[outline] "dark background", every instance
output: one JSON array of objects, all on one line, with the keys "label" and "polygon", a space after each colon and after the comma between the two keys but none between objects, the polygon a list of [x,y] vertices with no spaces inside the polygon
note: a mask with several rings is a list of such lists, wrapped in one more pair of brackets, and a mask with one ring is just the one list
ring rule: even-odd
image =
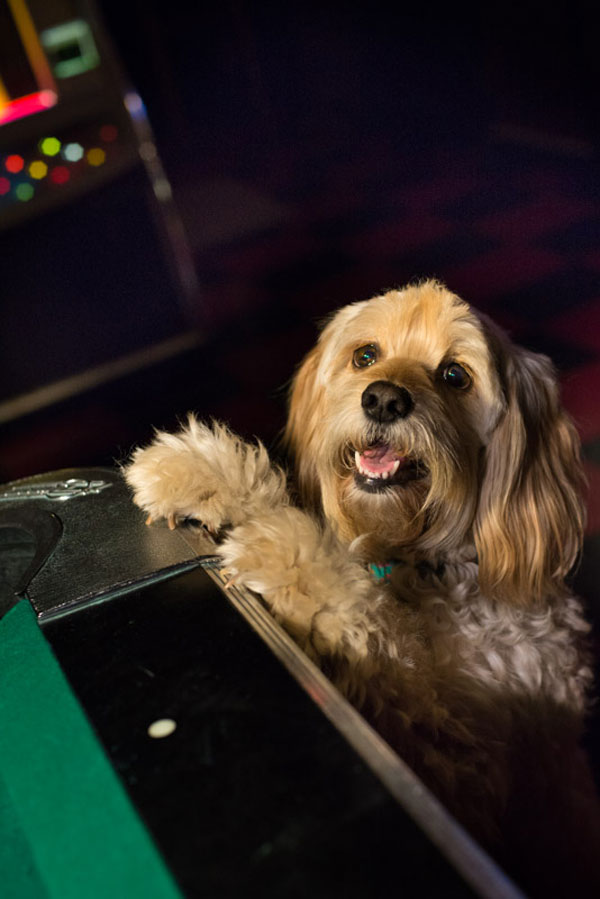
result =
[{"label": "dark background", "polygon": [[[98,6],[127,75],[144,98],[164,166],[187,232],[201,287],[190,320],[203,337],[198,349],[3,426],[0,432],[0,477],[5,481],[44,470],[77,465],[106,464],[125,458],[134,444],[150,439],[152,426],[174,427],[187,410],[226,419],[236,430],[273,444],[284,422],[286,386],[295,367],[315,339],[317,322],[335,307],[420,277],[435,276],[507,327],[515,339],[553,356],[561,374],[565,401],[580,427],[591,486],[589,548],[600,527],[600,416],[596,399],[600,382],[600,199],[598,195],[598,58],[591,2],[486,4],[476,11],[464,4],[301,3],[204,3],[103,0]],[[587,588],[596,585],[595,551],[587,549],[591,573],[581,575]],[[115,227],[106,214],[107,242]]]},{"label": "dark background", "polygon": [[236,429],[273,440],[285,416],[284,385],[316,334],[315,322],[337,306],[419,277],[435,275],[511,329],[515,337],[550,353],[564,370],[589,360],[590,348],[572,340],[565,344],[562,327],[548,327],[554,317],[598,298],[600,269],[588,257],[600,248],[597,184],[598,117],[597,106],[598,65],[591,4],[526,2],[517,8],[493,3],[476,12],[466,5],[354,3],[198,3],[103,0],[99,7],[126,72],[145,100],[158,147],[189,235],[201,288],[194,321],[207,339],[200,351],[109,388],[4,428],[0,440],[0,473],[5,480],[52,467],[112,461],[150,433],[150,424],[171,426],[188,409],[228,418]]}]

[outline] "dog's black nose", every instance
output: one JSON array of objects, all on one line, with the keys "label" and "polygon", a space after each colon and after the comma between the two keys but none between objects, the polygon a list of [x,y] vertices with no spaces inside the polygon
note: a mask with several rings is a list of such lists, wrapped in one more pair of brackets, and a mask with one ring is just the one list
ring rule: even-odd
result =
[{"label": "dog's black nose", "polygon": [[363,391],[361,402],[362,408],[368,417],[380,423],[390,423],[406,416],[410,413],[414,406],[413,398],[407,389],[386,381],[380,380],[372,383]]}]

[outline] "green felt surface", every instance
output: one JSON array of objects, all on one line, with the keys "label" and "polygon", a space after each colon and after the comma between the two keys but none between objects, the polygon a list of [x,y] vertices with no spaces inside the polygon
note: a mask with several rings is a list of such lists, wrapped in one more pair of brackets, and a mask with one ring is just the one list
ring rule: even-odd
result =
[{"label": "green felt surface", "polygon": [[1,894],[4,899],[168,899],[180,897],[180,893],[106,757],[40,629],[29,602],[21,601],[0,621],[0,848]]}]

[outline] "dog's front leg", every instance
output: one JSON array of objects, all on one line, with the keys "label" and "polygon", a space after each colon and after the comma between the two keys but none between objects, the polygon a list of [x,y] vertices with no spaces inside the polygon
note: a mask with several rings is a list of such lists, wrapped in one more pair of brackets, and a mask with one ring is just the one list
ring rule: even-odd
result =
[{"label": "dog's front leg", "polygon": [[159,432],[148,447],[136,449],[122,473],[133,492],[134,501],[147,513],[149,522],[165,517],[171,526],[188,517],[202,522],[213,534],[226,537],[217,549],[230,573],[241,583],[261,594],[275,615],[314,658],[322,653],[364,655],[372,625],[358,606],[372,590],[367,574],[342,545],[307,514],[290,506],[284,473],[272,464],[263,445],[246,443],[219,423],[208,426],[190,417],[187,426],[175,434]]},{"label": "dog's front leg", "polygon": [[367,614],[368,602],[374,592],[373,586],[366,572],[329,529],[321,526],[312,516],[297,508],[282,504],[264,512],[230,531],[219,548],[219,553],[228,571],[240,583],[261,595],[273,614],[312,656],[330,655],[362,658],[369,652],[369,640],[377,626],[372,615]]},{"label": "dog's front leg", "polygon": [[122,473],[133,491],[134,501],[147,513],[149,520],[164,518],[172,525],[185,518],[196,518],[215,534],[226,535],[218,550],[231,574],[241,583],[261,594],[273,613],[313,658],[325,655],[357,662],[373,653],[390,628],[383,627],[380,613],[383,599],[364,568],[337,539],[332,532],[307,513],[290,505],[284,473],[272,464],[263,446],[248,444],[219,424],[208,426],[191,417],[186,427],[176,434],[159,432],[149,447],[137,449]]},{"label": "dog's front leg", "polygon": [[237,582],[260,594],[272,613],[310,657],[317,661],[351,700],[381,720],[382,711],[394,709],[404,721],[421,719],[436,703],[429,670],[430,659],[423,642],[418,620],[413,609],[396,601],[387,591],[374,583],[365,567],[336,536],[333,531],[302,510],[283,504],[231,530],[218,550],[225,566]]}]

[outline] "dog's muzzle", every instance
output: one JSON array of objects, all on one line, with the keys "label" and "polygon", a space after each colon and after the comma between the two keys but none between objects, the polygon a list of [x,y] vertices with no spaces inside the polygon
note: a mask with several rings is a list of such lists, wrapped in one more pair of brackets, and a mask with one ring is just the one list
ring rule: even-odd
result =
[{"label": "dog's muzzle", "polygon": [[377,380],[368,385],[363,392],[361,399],[361,405],[365,415],[370,422],[379,425],[377,438],[364,450],[355,452],[354,456],[355,468],[354,479],[357,486],[364,491],[381,493],[391,488],[404,486],[409,482],[420,479],[426,474],[427,468],[417,459],[406,456],[387,443],[384,436],[387,426],[407,417],[413,409],[415,404],[413,397],[406,388],[384,380]]},{"label": "dog's muzzle", "polygon": [[371,420],[381,424],[389,424],[408,416],[414,407],[414,402],[413,398],[407,389],[388,381],[380,380],[370,383],[362,394],[361,401],[362,408],[366,416]]}]

